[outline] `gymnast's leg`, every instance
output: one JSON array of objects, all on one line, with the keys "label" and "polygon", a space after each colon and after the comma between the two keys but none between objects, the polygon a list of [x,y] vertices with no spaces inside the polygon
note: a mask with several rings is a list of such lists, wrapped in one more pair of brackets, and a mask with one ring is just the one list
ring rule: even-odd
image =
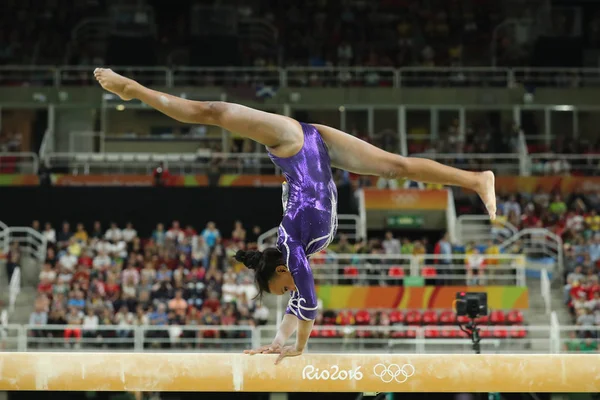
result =
[{"label": "gymnast's leg", "polygon": [[212,102],[192,101],[149,89],[135,81],[120,75],[109,69],[97,68],[94,72],[95,77],[103,88],[119,96],[124,100],[138,99],[170,117],[181,122],[194,124],[213,125],[218,126],[242,136],[252,139],[268,147],[270,152],[279,157],[288,157],[294,155],[303,147],[304,137],[300,124],[296,121],[287,117],[257,110],[237,104],[222,102]]},{"label": "gymnast's leg", "polygon": [[447,166],[431,160],[421,158],[405,157],[387,152],[348,134],[331,127],[320,125],[315,125],[321,134],[328,147],[333,166],[351,172],[359,174],[381,176],[389,179],[396,178],[406,178],[427,183],[460,186],[474,191],[479,194],[486,207],[491,219],[495,218],[496,208],[496,202],[494,180],[494,175],[491,171],[481,172],[474,172],[462,170]]}]

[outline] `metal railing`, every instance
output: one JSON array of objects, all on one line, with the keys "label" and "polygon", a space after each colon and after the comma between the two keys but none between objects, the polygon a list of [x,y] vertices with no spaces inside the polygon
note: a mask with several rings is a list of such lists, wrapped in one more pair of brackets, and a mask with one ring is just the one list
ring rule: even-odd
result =
[{"label": "metal railing", "polygon": [[[205,150],[193,153],[146,153],[142,152],[130,153],[108,152],[69,152],[61,153],[45,152],[41,160],[47,163],[47,167],[66,169],[73,175],[112,174],[147,174],[152,172],[159,162],[163,162],[173,174],[205,174],[214,163],[218,164],[221,173],[240,174],[259,174],[280,175],[282,171],[273,164],[266,153],[224,153]],[[447,165],[469,170],[492,170],[499,175],[553,175],[578,172],[588,175],[600,175],[600,155],[521,154],[442,154],[418,153],[410,156],[433,159]],[[0,153],[0,167],[21,174],[35,174],[39,163],[37,155],[33,153]]]},{"label": "metal railing", "polygon": [[[275,335],[277,327],[272,325],[256,327],[250,326],[131,326],[105,325],[89,328],[79,325],[9,325],[2,326],[3,334],[0,338],[0,349],[7,351],[55,351],[67,348],[77,351],[111,351],[142,352],[161,351],[236,352],[270,343]],[[319,326],[314,327],[313,336],[309,341],[307,351],[315,353],[347,352],[352,351],[389,353],[395,352],[416,353],[470,353],[472,344],[456,325],[410,326],[405,325],[385,326]],[[553,353],[583,351],[581,345],[585,345],[587,335],[598,341],[600,330],[599,326],[560,326],[556,321],[548,325],[529,326],[513,325],[502,326],[481,324],[481,349],[487,353]],[[574,344],[581,347],[576,350]]]},{"label": "metal railing", "polygon": [[38,174],[39,158],[36,153],[28,152],[0,152],[0,174]]},{"label": "metal railing", "polygon": [[551,311],[551,284],[549,276],[547,270],[543,269],[541,272],[540,278],[541,292],[541,296],[543,300],[545,309],[547,315],[550,315]]},{"label": "metal railing", "polygon": [[508,221],[502,222],[494,221],[490,221],[489,217],[485,215],[462,215],[457,218],[456,228],[457,232],[457,242],[463,244],[475,241],[481,243],[489,240],[503,242],[508,239],[517,234],[518,229]]},{"label": "metal railing", "polygon": [[14,270],[9,283],[9,312],[13,314],[15,307],[17,298],[20,293],[21,289],[21,271],[20,267],[16,267]]},{"label": "metal railing", "polygon": [[526,286],[526,276],[525,272],[527,262],[525,256],[509,254],[491,255],[483,254],[476,257],[469,255],[437,255],[433,254],[417,255],[346,254],[329,253],[313,255],[310,260],[314,278],[318,284],[386,285],[399,285],[405,277],[420,277],[435,281],[439,284],[453,284],[474,286],[495,284],[506,285]]},{"label": "metal railing", "polygon": [[[192,67],[147,67],[123,66],[113,69],[145,84],[171,87],[192,86],[245,86],[268,85],[278,87],[305,87],[316,86],[343,87],[347,86],[380,87],[487,87],[512,88],[519,84],[531,84],[537,87],[600,87],[600,71],[595,68],[514,68],[479,67],[406,67],[397,69],[382,67],[291,67],[284,68],[272,67],[214,67],[210,68]],[[15,86],[27,84],[29,86],[87,86],[96,84],[92,73],[97,66],[49,66],[14,65],[0,67],[0,86]]]},{"label": "metal railing", "polygon": [[206,174],[213,165],[217,165],[221,174],[258,174],[281,175],[281,170],[272,163],[266,153],[219,153],[207,151],[202,152],[174,154],[166,153],[50,153],[45,159],[49,168],[67,169],[72,175],[100,175],[123,174],[151,174],[161,161],[169,172],[175,174]]},{"label": "metal railing", "polygon": [[447,165],[459,168],[479,171],[492,170],[497,174],[502,175],[522,175],[526,172],[521,170],[522,166],[520,162],[522,155],[509,153],[505,154],[491,154],[469,153],[421,153],[417,154],[411,154],[411,156],[431,159]]},{"label": "metal railing", "polygon": [[[366,237],[366,228],[358,215],[344,214],[338,214],[338,227],[335,239],[339,239],[340,235],[345,235],[350,241],[355,241]],[[279,227],[274,227],[263,233],[258,237],[257,242],[259,249],[274,245],[277,239]]]},{"label": "metal railing", "polygon": [[8,252],[12,243],[18,243],[20,252],[24,255],[30,256],[38,261],[43,263],[46,258],[47,239],[39,232],[36,231],[30,227],[10,227],[0,221],[0,248],[6,255]]},{"label": "metal railing", "polygon": [[545,228],[528,228],[520,231],[507,240],[500,244],[500,250],[512,251],[517,246],[522,254],[534,258],[549,258],[555,261],[555,272],[563,271],[563,242],[561,237]]}]

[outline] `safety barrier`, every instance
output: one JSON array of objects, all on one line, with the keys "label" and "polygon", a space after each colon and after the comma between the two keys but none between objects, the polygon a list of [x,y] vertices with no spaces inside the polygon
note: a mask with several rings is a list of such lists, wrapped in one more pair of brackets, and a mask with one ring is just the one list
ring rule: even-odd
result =
[{"label": "safety barrier", "polygon": [[[406,67],[402,68],[354,67],[218,67],[206,68],[184,67],[152,67],[118,66],[115,70],[143,83],[158,86],[176,87],[189,86],[247,86],[266,85],[276,87],[304,87],[318,85],[333,87],[355,86],[376,87],[481,87],[512,88],[524,83],[533,84],[537,87],[600,87],[600,72],[595,68],[507,68],[485,67]],[[12,86],[27,83],[31,86],[46,86],[61,87],[94,85],[93,71],[97,66],[30,66],[0,66],[0,86]]]},{"label": "safety barrier", "polygon": [[[86,328],[80,325],[73,326],[57,325],[18,325],[10,324],[4,327],[4,335],[0,336],[1,348],[7,351],[54,351],[67,348],[73,351],[97,352],[114,351],[152,352],[159,351],[179,352],[192,350],[202,352],[236,352],[270,343],[275,335],[277,326],[238,326],[226,325],[182,326],[178,325],[162,326],[102,325],[92,328]],[[313,338],[309,340],[307,351],[313,353],[355,351],[377,353],[392,353],[397,352],[418,354],[470,352],[472,343],[460,330],[457,325],[429,326],[354,326],[315,326]],[[600,337],[600,326],[560,326],[556,320],[547,325],[516,325],[502,326],[481,324],[481,349],[487,353],[556,353],[577,351],[576,346],[584,349],[589,337]]]}]

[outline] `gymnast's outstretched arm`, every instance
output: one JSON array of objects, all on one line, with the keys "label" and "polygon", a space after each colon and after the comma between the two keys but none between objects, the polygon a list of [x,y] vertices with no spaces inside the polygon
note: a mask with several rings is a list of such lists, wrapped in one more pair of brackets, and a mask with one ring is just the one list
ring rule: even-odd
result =
[{"label": "gymnast's outstretched arm", "polygon": [[225,129],[258,142],[268,147],[273,154],[279,157],[288,157],[299,151],[303,144],[303,134],[301,126],[297,121],[281,115],[264,112],[237,104],[215,101],[194,101],[181,98],[147,88],[135,81],[118,74],[109,69],[97,68],[94,72],[95,77],[104,89],[116,94],[125,100],[137,99],[176,120],[184,123],[210,125],[219,126]]}]

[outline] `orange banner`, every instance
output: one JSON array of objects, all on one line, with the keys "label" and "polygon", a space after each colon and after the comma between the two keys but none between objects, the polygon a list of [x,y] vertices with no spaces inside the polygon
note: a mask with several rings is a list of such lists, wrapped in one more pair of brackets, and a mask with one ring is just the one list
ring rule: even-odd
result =
[{"label": "orange banner", "polygon": [[496,179],[496,186],[499,193],[512,193],[516,192],[525,193],[534,193],[539,190],[546,193],[555,192],[559,192],[563,194],[569,194],[578,191],[588,193],[600,191],[600,177],[551,176],[545,177],[514,177],[498,176]]},{"label": "orange banner", "polygon": [[369,189],[364,189],[365,208],[368,210],[446,210],[448,199],[448,192],[445,190],[430,190],[408,189],[389,190]]},{"label": "orange banner", "polygon": [[258,186],[262,187],[269,186],[280,186],[285,179],[283,176],[273,175],[222,175],[219,180],[219,186]]}]

